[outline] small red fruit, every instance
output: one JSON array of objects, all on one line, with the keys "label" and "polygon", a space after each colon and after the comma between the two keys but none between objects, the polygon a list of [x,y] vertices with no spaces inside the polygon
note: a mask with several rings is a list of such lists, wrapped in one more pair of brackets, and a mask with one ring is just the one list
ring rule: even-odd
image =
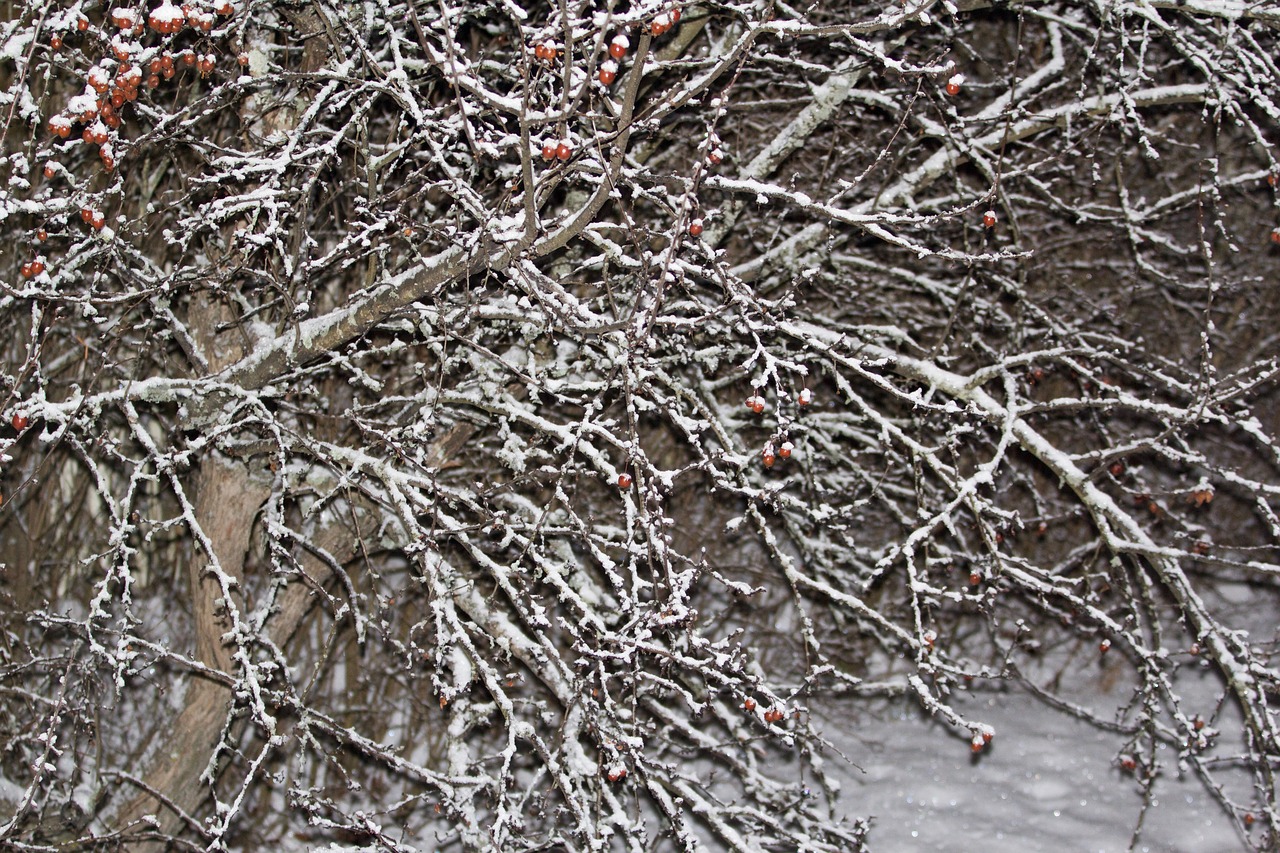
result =
[{"label": "small red fruit", "polygon": [[785,715],[782,709],[776,707],[772,707],[764,712],[764,717],[765,721],[771,724],[781,721]]},{"label": "small red fruit", "polygon": [[976,754],[982,751],[986,743],[981,735],[975,734],[971,741],[971,751]]},{"label": "small red fruit", "polygon": [[544,160],[551,160],[555,158],[557,149],[555,142],[547,142],[543,144],[541,151]]},{"label": "small red fruit", "polygon": [[243,67],[248,66],[249,62],[249,56],[247,52],[240,52],[237,56],[237,61],[239,65]]},{"label": "small red fruit", "polygon": [[976,572],[971,572],[968,577],[968,582],[970,586],[978,586],[981,582],[981,575]]},{"label": "small red fruit", "polygon": [[794,445],[789,441],[785,441],[778,447],[778,456],[783,459],[788,459],[792,456]]},{"label": "small red fruit", "polygon": [[608,86],[612,85],[616,81],[617,65],[611,61],[607,61],[602,64],[598,74],[598,78],[603,85]]},{"label": "small red fruit", "polygon": [[160,83],[160,78],[158,74],[154,73],[147,77],[146,82],[146,86],[151,89],[157,88]]},{"label": "small red fruit", "polygon": [[1111,646],[1111,641],[1108,639],[1103,639],[1099,644],[1099,650],[1101,654],[1107,653]]},{"label": "small red fruit", "polygon": [[621,59],[626,53],[629,48],[629,39],[621,33],[614,36],[610,43],[609,48],[610,56],[616,60]]},{"label": "small red fruit", "polygon": [[630,488],[633,482],[632,476],[625,472],[620,474],[619,474],[617,482],[619,489],[626,490]]},{"label": "small red fruit", "polygon": [[753,698],[747,697],[742,706],[745,711],[751,712],[755,710],[756,706],[756,702]]},{"label": "small red fruit", "polygon": [[813,399],[812,390],[806,387],[799,392],[797,403],[801,406],[807,406],[811,404]]},{"label": "small red fruit", "polygon": [[724,155],[723,150],[717,147],[709,152],[707,159],[710,165],[717,165],[722,162]]},{"label": "small red fruit", "polygon": [[610,782],[618,782],[625,778],[627,774],[626,768],[616,768],[610,770],[607,775]]},{"label": "small red fruit", "polygon": [[85,224],[89,224],[92,220],[95,211],[90,207],[83,207],[80,212],[82,220]]},{"label": "small red fruit", "polygon": [[220,15],[228,16],[234,13],[234,7],[230,0],[217,0],[213,7],[215,12]]},{"label": "small red fruit", "polygon": [[669,13],[670,19],[672,25],[678,24],[682,16],[681,8],[675,8]]},{"label": "small red fruit", "polygon": [[29,419],[25,415],[19,414],[14,414],[11,421],[14,429],[20,431],[26,429],[29,424]]},{"label": "small red fruit", "polygon": [[60,50],[63,45],[63,40],[62,36],[58,34],[54,34],[50,39],[50,47],[54,50]]},{"label": "small red fruit", "polygon": [[1280,244],[1280,228],[1276,228],[1271,231],[1270,238],[1273,243]]},{"label": "small red fruit", "polygon": [[985,228],[993,228],[998,220],[994,210],[987,210],[982,217],[982,223]]},{"label": "small red fruit", "polygon": [[43,174],[46,179],[52,179],[56,174],[56,169],[52,162],[46,163],[43,169]]},{"label": "small red fruit", "polygon": [[1275,172],[1269,173],[1266,180],[1269,186],[1276,187],[1280,184],[1280,175]]},{"label": "small red fruit", "polygon": [[87,31],[89,27],[89,23],[88,19],[82,17],[77,20],[76,26],[78,31],[83,32]]},{"label": "small red fruit", "polygon": [[1251,827],[1256,819],[1254,815],[1250,812],[1243,815],[1243,822],[1246,827]]},{"label": "small red fruit", "polygon": [[953,96],[959,94],[965,77],[961,74],[954,74],[947,82],[945,86],[945,90],[948,95]]},{"label": "small red fruit", "polygon": [[572,156],[573,150],[571,145],[566,141],[561,141],[556,148],[556,157],[562,161],[566,161]]},{"label": "small red fruit", "polygon": [[773,453],[766,451],[763,455],[763,463],[766,468],[771,468],[775,462],[775,456]]},{"label": "small red fruit", "polygon": [[36,234],[36,240],[39,242],[45,242],[48,238],[48,234],[45,228],[42,227],[37,229]]},{"label": "small red fruit", "polygon": [[92,214],[91,220],[89,224],[96,230],[101,230],[105,225],[105,216],[102,212],[94,210]]},{"label": "small red fruit", "polygon": [[1193,656],[1198,656],[1201,652],[1201,645],[1197,642],[1193,642],[1189,649],[1189,653]]},{"label": "small red fruit", "polygon": [[703,233],[704,228],[702,218],[692,220],[688,228],[689,233],[691,236],[698,237]]},{"label": "small red fruit", "polygon": [[1113,477],[1120,477],[1125,471],[1125,467],[1122,461],[1115,461],[1110,465],[1108,470]]}]

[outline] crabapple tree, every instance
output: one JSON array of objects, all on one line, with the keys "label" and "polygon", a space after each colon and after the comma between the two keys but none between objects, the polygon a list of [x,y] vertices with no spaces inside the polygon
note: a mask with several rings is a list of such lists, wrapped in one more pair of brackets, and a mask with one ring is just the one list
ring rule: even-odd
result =
[{"label": "crabapple tree", "polygon": [[[1255,617],[1280,605],[1280,420],[1277,268],[1280,11],[1246,0],[780,2],[340,0],[33,0],[6,4],[0,32],[0,177],[0,493],[0,843],[12,849],[279,850],[339,844],[379,850],[857,850],[876,841],[857,803],[840,799],[830,770],[842,758],[818,712],[910,697],[957,737],[942,748],[998,749],[1001,735],[956,697],[983,689],[1019,690],[1114,737],[1116,784],[1147,790],[1161,774],[1199,777],[1247,846],[1269,850],[1277,834],[1280,669]],[[1063,685],[1102,668],[1121,685],[1114,708],[1082,707]]]}]

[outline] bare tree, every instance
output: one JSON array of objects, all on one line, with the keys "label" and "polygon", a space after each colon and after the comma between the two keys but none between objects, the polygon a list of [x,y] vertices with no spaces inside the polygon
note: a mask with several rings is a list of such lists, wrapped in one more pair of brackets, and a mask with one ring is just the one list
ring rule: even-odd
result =
[{"label": "bare tree", "polygon": [[[1199,776],[1250,848],[1271,849],[1279,823],[1276,636],[1247,635],[1257,613],[1276,613],[1280,509],[1276,313],[1280,12],[1247,0],[1060,2],[490,2],[195,0],[187,5],[39,0],[4,7],[3,365],[0,729],[5,800],[0,842],[14,849],[284,849],[338,843],[387,850],[855,850],[868,826],[827,777],[834,750],[809,712],[820,703],[912,695],[977,754],[999,733],[953,701],[957,691],[1015,686],[1115,734],[1117,769],[1147,788],[1161,773]],[[1085,710],[1059,688],[1100,658],[1133,688],[1118,709]],[[1217,703],[1198,705],[1185,686],[1208,675],[1221,684]]]}]

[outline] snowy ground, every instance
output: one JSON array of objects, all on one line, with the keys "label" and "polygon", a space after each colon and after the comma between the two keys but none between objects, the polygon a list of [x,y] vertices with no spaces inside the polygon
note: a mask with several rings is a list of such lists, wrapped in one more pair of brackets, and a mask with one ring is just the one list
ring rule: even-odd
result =
[{"label": "snowy ground", "polygon": [[[874,719],[857,721],[857,738],[839,742],[837,717],[828,717],[824,725],[828,735],[866,772],[844,765],[842,804],[852,814],[874,816],[869,842],[874,852],[933,851],[940,853],[1064,853],[1112,853],[1129,850],[1143,802],[1136,783],[1115,767],[1118,737],[1050,710],[1022,694],[1004,693],[972,696],[962,707],[997,727],[997,739],[978,757],[971,756],[968,743],[921,717],[915,706],[904,704]],[[1132,849],[1152,853],[1223,853],[1245,848],[1230,822],[1195,780],[1158,779],[1155,801],[1143,819],[1141,838]]]}]

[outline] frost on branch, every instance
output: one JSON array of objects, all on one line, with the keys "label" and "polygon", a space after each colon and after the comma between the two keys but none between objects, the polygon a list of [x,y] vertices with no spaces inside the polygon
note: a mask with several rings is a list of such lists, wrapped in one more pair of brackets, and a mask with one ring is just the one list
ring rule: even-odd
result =
[{"label": "frost on branch", "polygon": [[[1258,3],[883,4],[633,3],[218,2],[93,4],[22,4],[2,26],[5,133],[0,304],[7,335],[0,367],[0,616],[1,843],[31,845],[119,843],[132,849],[749,850],[845,851],[876,843],[858,803],[840,798],[834,766],[861,759],[841,724],[907,696],[954,737],[941,743],[980,762],[1005,741],[965,697],[973,691],[1020,690],[1115,737],[1117,785],[1150,795],[1160,775],[1198,777],[1247,845],[1268,850],[1277,830],[1274,638],[1256,615],[1275,611],[1280,492],[1275,343],[1277,14]],[[1075,698],[1095,676],[1117,685],[1106,708]]]}]

